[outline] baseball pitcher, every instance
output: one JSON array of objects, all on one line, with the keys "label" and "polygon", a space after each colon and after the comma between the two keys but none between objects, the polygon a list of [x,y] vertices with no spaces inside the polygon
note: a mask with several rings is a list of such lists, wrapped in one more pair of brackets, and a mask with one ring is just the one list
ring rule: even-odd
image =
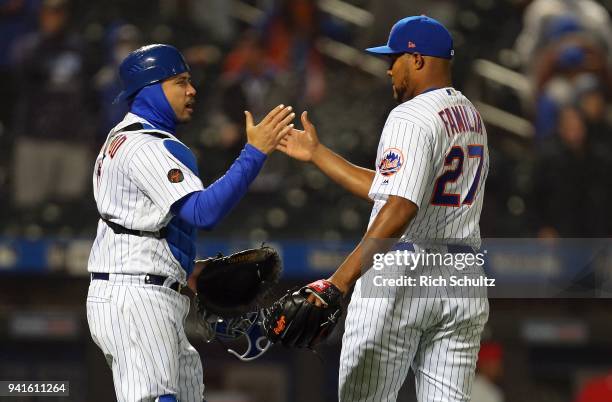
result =
[{"label": "baseball pitcher", "polygon": [[417,397],[420,402],[469,402],[482,329],[488,318],[488,302],[485,295],[446,297],[443,289],[432,288],[424,297],[407,297],[405,292],[390,293],[388,297],[364,296],[364,261],[368,261],[368,239],[401,238],[402,249],[418,253],[427,248],[424,241],[436,240],[439,251],[447,253],[474,252],[480,245],[479,220],[489,164],[486,131],[479,113],[467,98],[451,86],[451,63],[454,54],[452,36],[442,24],[426,15],[403,18],[392,27],[387,45],[366,49],[372,54],[386,56],[390,62],[388,71],[395,99],[401,104],[392,110],[385,123],[378,147],[375,170],[353,165],[321,144],[306,112],[301,115],[304,131],[294,130],[279,144],[279,149],[296,159],[313,163],[332,179],[356,195],[373,203],[368,229],[360,243],[329,279],[317,281],[285,296],[267,313],[266,322],[270,339],[291,346],[312,347],[329,333],[340,313],[340,298],[355,286],[348,309],[342,344],[339,379],[339,400],[343,402],[395,401],[410,368],[415,372]]}]

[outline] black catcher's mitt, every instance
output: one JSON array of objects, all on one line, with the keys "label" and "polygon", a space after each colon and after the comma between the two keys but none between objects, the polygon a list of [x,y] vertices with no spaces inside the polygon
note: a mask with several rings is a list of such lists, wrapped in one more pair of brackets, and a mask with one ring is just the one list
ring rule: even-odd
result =
[{"label": "black catcher's mitt", "polygon": [[[274,343],[279,342],[287,347],[312,348],[322,341],[330,334],[337,323],[342,313],[341,303],[342,295],[341,291],[328,280],[319,280],[294,291],[289,291],[269,308],[265,310],[263,323],[267,338]],[[307,300],[311,293],[324,303],[320,308]]]},{"label": "black catcher's mitt", "polygon": [[233,318],[260,309],[271,289],[278,282],[282,269],[279,254],[272,248],[265,245],[260,248],[241,251],[228,256],[223,256],[195,261],[204,265],[197,279],[197,287],[196,302],[199,314],[203,317],[212,314],[222,318]]}]

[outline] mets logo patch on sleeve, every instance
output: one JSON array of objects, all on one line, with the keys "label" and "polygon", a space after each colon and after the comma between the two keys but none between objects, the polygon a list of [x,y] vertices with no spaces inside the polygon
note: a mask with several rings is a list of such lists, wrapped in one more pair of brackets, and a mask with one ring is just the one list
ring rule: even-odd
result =
[{"label": "mets logo patch on sleeve", "polygon": [[398,172],[401,168],[404,162],[404,158],[402,153],[400,149],[394,148],[389,148],[384,151],[380,162],[378,166],[378,172],[384,176],[390,176]]},{"label": "mets logo patch on sleeve", "polygon": [[183,181],[184,180],[184,176],[181,170],[179,169],[171,169],[168,173],[167,178],[168,176],[168,180],[172,183],[178,183]]}]

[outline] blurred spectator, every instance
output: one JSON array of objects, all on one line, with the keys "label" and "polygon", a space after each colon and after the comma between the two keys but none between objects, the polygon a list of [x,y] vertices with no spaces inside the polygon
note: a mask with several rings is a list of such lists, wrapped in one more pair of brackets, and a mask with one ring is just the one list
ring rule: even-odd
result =
[{"label": "blurred spectator", "polygon": [[[205,1],[197,0],[159,0],[159,16],[151,17],[152,29],[150,41],[154,43],[169,43],[180,49],[191,69],[191,76],[192,84],[199,93],[198,98],[198,105],[206,104],[213,91],[205,87],[205,80],[214,81],[219,73],[220,62],[222,58],[221,49],[229,45],[226,41],[231,39],[227,36],[234,32],[216,33],[212,32],[229,17],[223,13],[228,12],[229,5],[222,6],[218,0]],[[206,22],[215,16],[219,18],[214,26],[208,26]],[[219,36],[223,37],[221,43],[215,43]],[[187,131],[195,130],[194,124]],[[231,24],[227,24],[226,28],[230,28]]]},{"label": "blurred spectator", "polygon": [[603,376],[597,377],[587,382],[578,394],[578,395],[574,402],[603,402],[612,401],[612,373]]},{"label": "blurred spectator", "polygon": [[535,138],[537,146],[545,139],[551,136],[556,132],[559,119],[559,113],[562,107],[571,103],[571,99],[573,90],[571,83],[566,79],[562,77],[555,77],[548,82],[543,89],[541,94],[536,98],[535,123]]},{"label": "blurred spectator", "polygon": [[0,135],[3,127],[10,126],[10,120],[12,117],[16,89],[12,77],[10,51],[15,40],[36,28],[36,9],[37,1],[33,0],[0,0],[0,39],[0,74],[3,78],[3,87],[2,96],[0,96]]},{"label": "blurred spectator", "polygon": [[590,74],[596,77],[604,91],[608,91],[612,84],[606,51],[591,35],[586,35],[586,29],[581,26],[576,17],[564,16],[557,18],[553,21],[549,40],[533,58],[533,78],[535,86],[536,102],[536,135],[539,140],[552,134],[555,130],[560,108],[571,101],[574,94],[577,78],[585,74]]},{"label": "blurred spectator", "polygon": [[297,93],[302,104],[307,105],[315,104],[321,101],[325,93],[326,86],[324,72],[324,66],[322,56],[316,48],[316,42],[320,34],[320,12],[314,0],[282,0],[280,5],[269,17],[264,23],[263,34],[268,56],[278,69],[289,72],[294,75],[293,80],[298,86]]},{"label": "blurred spectator", "polygon": [[223,45],[229,45],[236,36],[236,25],[235,21],[231,16],[232,3],[225,0],[213,0],[201,1],[195,0],[191,2],[191,13],[194,24],[201,29],[209,32],[211,41]]},{"label": "blurred spectator", "polygon": [[591,156],[595,162],[596,169],[591,180],[593,187],[590,191],[591,196],[595,198],[596,202],[594,206],[596,209],[595,213],[600,213],[600,219],[594,227],[595,235],[598,230],[600,235],[609,236],[612,232],[612,212],[607,201],[612,197],[612,178],[609,173],[612,169],[612,125],[608,119],[607,112],[606,94],[597,78],[592,75],[585,74],[576,79],[575,88],[575,101],[576,107],[580,112],[585,124]]},{"label": "blurred spectator", "polygon": [[503,394],[498,384],[503,374],[503,351],[500,344],[493,342],[486,342],[481,345],[477,363],[477,370],[472,389],[472,395],[471,402],[503,402],[504,398]]},{"label": "blurred spectator", "polygon": [[276,68],[267,60],[263,43],[254,31],[247,31],[234,49],[225,60],[225,73],[222,79],[222,112],[227,122],[222,131],[221,145],[223,148],[242,147],[244,126],[244,110],[250,110],[256,120],[262,119],[271,108],[281,103],[290,104],[289,91],[285,86],[286,82]]},{"label": "blurred spectator", "polygon": [[536,206],[540,237],[567,237],[602,236],[609,233],[607,197],[612,186],[605,169],[609,162],[609,153],[603,154],[606,159],[602,159],[594,149],[597,145],[590,136],[587,125],[579,111],[572,105],[561,110],[559,117],[558,133],[544,142],[541,154],[535,168],[535,186],[532,193]]},{"label": "blurred spectator", "polygon": [[141,46],[141,33],[135,26],[127,24],[121,24],[111,28],[108,37],[106,53],[107,62],[96,74],[94,78],[94,84],[98,94],[100,116],[99,114],[100,122],[98,126],[98,138],[97,143],[102,143],[110,130],[121,120],[129,110],[128,106],[126,102],[121,102],[113,103],[114,99],[122,89],[122,85],[118,73],[120,64],[127,55],[133,50]]},{"label": "blurred spectator", "polygon": [[152,19],[156,23],[163,22],[166,26],[160,31],[160,26],[156,26],[154,36],[168,35],[168,38],[158,38],[166,41],[170,40],[176,47],[185,48],[203,43],[212,44],[225,48],[230,46],[236,35],[236,23],[231,14],[232,8],[232,3],[224,0],[159,0],[159,13],[163,19]]},{"label": "blurred spectator", "polygon": [[91,135],[95,129],[96,123],[88,109],[90,97],[88,77],[84,69],[83,49],[79,37],[69,32],[68,17],[68,2],[64,0],[44,0],[39,15],[39,30],[14,43],[15,69],[20,90],[17,99],[17,112],[15,120],[15,132],[16,136],[12,177],[14,181],[14,198],[17,206],[27,208],[34,207],[50,199],[77,200],[84,196],[90,176],[90,157]]},{"label": "blurred spectator", "polygon": [[528,69],[532,60],[543,47],[557,40],[565,34],[581,31],[583,27],[601,44],[610,58],[612,50],[612,33],[610,17],[608,11],[600,4],[593,0],[535,0],[526,8],[523,19],[523,29],[516,41],[515,46],[525,68]]},{"label": "blurred spectator", "polygon": [[606,118],[606,94],[600,82],[596,76],[589,74],[584,74],[576,79],[575,88],[575,102],[585,121],[589,135],[592,139],[595,145],[594,149],[607,155],[601,155],[601,158],[612,159],[609,155],[612,150],[612,128],[609,122]]},{"label": "blurred spectator", "polygon": [[[232,25],[227,19],[228,5],[220,5],[218,0],[211,0],[204,2],[196,0],[160,0],[161,20],[152,20],[162,24],[156,26],[153,31],[154,41],[164,43],[168,42],[181,49],[186,60],[192,69],[192,79],[198,81],[193,75],[198,73],[198,67],[206,67],[213,63],[219,62],[221,54],[218,48],[213,44],[218,37],[223,37],[224,43],[231,38],[227,36],[234,32],[230,29]],[[223,24],[228,31],[224,33],[213,33],[216,28]],[[218,18],[214,25],[208,25],[208,21],[212,18]]]},{"label": "blurred spectator", "polygon": [[[287,73],[279,72],[275,65],[267,59],[264,44],[256,31],[245,31],[235,48],[227,57],[224,64],[224,74],[221,80],[221,102],[216,120],[219,127],[218,131],[217,148],[221,148],[222,152],[217,152],[209,157],[216,159],[217,165],[229,165],[233,159],[233,155],[243,147],[245,141],[244,130],[245,119],[244,111],[249,110],[256,120],[260,120],[275,106],[281,104],[294,105],[294,94],[287,81]],[[268,162],[258,177],[251,186],[251,191],[273,191],[281,184],[283,167],[287,164],[286,158],[272,157]]]},{"label": "blurred spectator", "polygon": [[601,80],[603,84],[607,84],[608,80],[608,67],[603,50],[590,41],[580,38],[568,38],[554,43],[547,48],[536,58],[537,62],[535,74],[535,80],[536,90],[539,92],[552,77],[561,76],[565,77],[568,81],[572,82],[576,76],[585,73],[590,73],[595,75]]},{"label": "blurred spectator", "polygon": [[[461,7],[456,1],[448,0],[438,0],[434,2],[426,0],[413,0],[409,1],[401,0],[387,0],[383,1],[369,1],[364,4],[373,17],[373,22],[369,27],[361,28],[359,34],[362,38],[359,46],[363,48],[371,46],[371,43],[386,42],[389,35],[389,30],[397,20],[399,16],[404,16],[425,14],[442,22],[447,26],[454,27],[457,14],[457,9]],[[463,9],[470,3],[462,4]]]}]

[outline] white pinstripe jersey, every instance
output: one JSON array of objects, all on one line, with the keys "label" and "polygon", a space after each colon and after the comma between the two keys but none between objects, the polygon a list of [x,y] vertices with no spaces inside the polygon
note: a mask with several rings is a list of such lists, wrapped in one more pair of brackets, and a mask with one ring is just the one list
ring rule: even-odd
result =
[{"label": "white pinstripe jersey", "polygon": [[[164,145],[164,141],[180,141],[166,132],[145,127],[153,127],[145,120],[129,112],[124,119],[111,131],[96,160],[93,177],[94,195],[99,213],[104,218],[129,229],[154,232],[166,226],[172,217],[170,208],[173,203],[187,194],[204,189],[199,177],[173,155]],[[98,224],[97,233],[89,258],[88,267],[89,272],[102,272],[132,274],[154,274],[172,277],[176,280],[185,281],[186,274],[172,254],[166,240],[158,239],[153,236],[136,236],[125,234],[117,234],[101,219]],[[145,130],[123,132],[119,130],[135,123],[143,123]],[[159,137],[146,133],[152,132],[163,134]],[[171,170],[178,175],[171,181]]]},{"label": "white pinstripe jersey", "polygon": [[419,208],[417,214],[407,228],[401,239],[408,241],[429,240],[440,240],[480,247],[479,220],[483,202],[484,188],[489,166],[486,130],[479,113],[468,99],[454,88],[442,88],[426,92],[394,108],[387,118],[378,147],[376,162],[376,174],[368,195],[374,202],[370,220],[370,226],[390,195],[401,196],[414,202]]}]

